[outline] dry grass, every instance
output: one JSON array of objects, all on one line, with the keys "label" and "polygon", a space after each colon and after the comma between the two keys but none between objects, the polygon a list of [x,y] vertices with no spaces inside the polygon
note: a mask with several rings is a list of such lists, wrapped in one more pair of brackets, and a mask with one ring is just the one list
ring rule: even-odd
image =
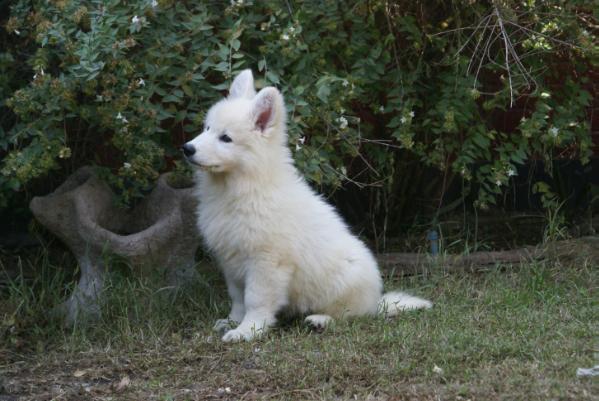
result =
[{"label": "dry grass", "polygon": [[105,310],[105,318],[93,326],[65,330],[46,319],[39,320],[47,305],[36,304],[40,286],[16,310],[15,296],[28,292],[16,283],[0,301],[4,332],[0,348],[0,400],[110,400],[298,399],[321,400],[340,399],[403,400],[599,400],[599,383],[598,379],[576,378],[576,367],[588,367],[599,363],[597,330],[599,270],[597,264],[565,265],[527,265],[517,271],[494,271],[477,275],[451,275],[433,274],[426,278],[413,278],[400,283],[387,283],[389,287],[406,287],[435,301],[433,310],[407,313],[396,319],[363,319],[341,322],[321,333],[311,332],[297,320],[285,321],[265,338],[250,344],[223,344],[208,328],[212,320],[224,313],[226,300],[222,281],[210,275],[193,291],[175,296],[160,296],[148,282],[117,277],[112,285],[113,295]]}]

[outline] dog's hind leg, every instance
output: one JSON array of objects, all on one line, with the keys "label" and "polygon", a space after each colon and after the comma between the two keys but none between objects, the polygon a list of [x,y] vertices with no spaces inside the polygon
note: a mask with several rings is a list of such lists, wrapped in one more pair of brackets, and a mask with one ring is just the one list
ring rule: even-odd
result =
[{"label": "dog's hind leg", "polygon": [[318,331],[322,331],[334,320],[331,316],[323,314],[312,314],[305,318],[304,322],[314,329]]}]

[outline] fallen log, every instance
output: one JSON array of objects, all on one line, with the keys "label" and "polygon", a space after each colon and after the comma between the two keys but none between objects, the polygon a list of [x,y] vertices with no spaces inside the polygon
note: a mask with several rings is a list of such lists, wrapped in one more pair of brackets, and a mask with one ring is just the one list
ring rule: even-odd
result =
[{"label": "fallen log", "polygon": [[382,271],[387,275],[410,275],[439,270],[450,272],[459,271],[473,271],[484,270],[501,265],[506,266],[537,262],[544,260],[576,261],[589,260],[599,261],[599,236],[590,236],[576,239],[557,241],[544,244],[503,251],[482,251],[459,255],[439,254],[435,256],[419,253],[389,253],[379,254],[377,258]]}]

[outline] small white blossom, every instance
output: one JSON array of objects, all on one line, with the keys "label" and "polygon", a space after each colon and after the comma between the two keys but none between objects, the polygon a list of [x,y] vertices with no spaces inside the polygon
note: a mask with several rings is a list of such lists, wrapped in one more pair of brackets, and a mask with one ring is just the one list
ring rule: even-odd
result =
[{"label": "small white blossom", "polygon": [[501,186],[502,185],[501,180],[496,180],[496,182],[495,182],[497,186]]},{"label": "small white blossom", "polygon": [[380,113],[384,112],[384,106],[381,105],[379,108],[379,112],[382,112]]},{"label": "small white blossom", "polygon": [[345,87],[349,86],[349,82],[348,81],[344,79],[342,82],[342,86]]},{"label": "small white blossom", "polygon": [[158,1],[156,0],[152,0],[151,5],[152,8],[154,8],[158,7]]},{"label": "small white blossom", "polygon": [[550,93],[546,92],[543,92],[540,94],[541,98],[549,98],[551,97]]},{"label": "small white blossom", "polygon": [[549,130],[550,135],[554,137],[554,138],[558,136],[559,132],[559,129],[556,127],[551,127]]},{"label": "small white blossom", "polygon": [[39,72],[39,74],[36,72],[33,77],[33,80],[35,80],[40,76],[44,76],[45,74],[43,68],[41,68]]},{"label": "small white blossom", "polygon": [[132,18],[131,22],[134,24],[139,24],[140,22],[140,18],[136,15],[133,17]]},{"label": "small white blossom", "polygon": [[414,119],[415,115],[414,111],[410,111],[410,112],[409,114],[412,119],[413,117]]},{"label": "small white blossom", "polygon": [[143,78],[140,78],[137,83],[138,83],[139,86],[145,86],[145,80],[144,82]]},{"label": "small white blossom", "polygon": [[434,365],[433,370],[434,373],[439,374],[443,374],[443,369],[436,365]]},{"label": "small white blossom", "polygon": [[347,128],[348,124],[348,120],[344,117],[342,116],[337,119],[337,120],[340,124],[340,129],[343,129]]},{"label": "small white blossom", "polygon": [[404,124],[407,122],[407,118],[403,116],[402,116],[400,120],[401,123]]},{"label": "small white blossom", "polygon": [[127,124],[128,122],[128,120],[120,113],[122,112],[119,112],[116,117],[116,119],[122,121],[122,123]]},{"label": "small white blossom", "polygon": [[295,28],[292,26],[291,25],[288,29],[291,34],[293,34],[295,32]]},{"label": "small white blossom", "polygon": [[129,169],[131,168],[131,164],[127,162],[124,162],[123,166],[125,169]]},{"label": "small white blossom", "polygon": [[16,35],[20,35],[20,31],[16,29],[15,28],[14,32]]},{"label": "small white blossom", "polygon": [[288,34],[286,33],[285,33],[281,35],[281,39],[285,41],[288,41],[290,38]]},{"label": "small white blossom", "polygon": [[299,138],[298,141],[303,145],[305,142],[305,136],[303,136]]},{"label": "small white blossom", "polygon": [[508,169],[507,173],[508,177],[514,176],[516,175],[516,171],[514,169],[510,168],[511,169]]}]

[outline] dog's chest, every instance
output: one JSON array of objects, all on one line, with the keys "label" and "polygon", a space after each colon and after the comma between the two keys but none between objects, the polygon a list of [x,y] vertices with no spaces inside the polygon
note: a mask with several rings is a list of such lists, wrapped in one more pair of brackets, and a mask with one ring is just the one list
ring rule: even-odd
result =
[{"label": "dog's chest", "polygon": [[268,200],[263,197],[258,199],[250,197],[241,198],[228,196],[224,193],[223,196],[208,196],[201,200],[198,212],[198,225],[208,247],[221,258],[229,259],[233,257],[249,257],[253,254],[261,251],[267,246],[269,237],[274,230],[273,223],[272,207],[269,207]]}]

